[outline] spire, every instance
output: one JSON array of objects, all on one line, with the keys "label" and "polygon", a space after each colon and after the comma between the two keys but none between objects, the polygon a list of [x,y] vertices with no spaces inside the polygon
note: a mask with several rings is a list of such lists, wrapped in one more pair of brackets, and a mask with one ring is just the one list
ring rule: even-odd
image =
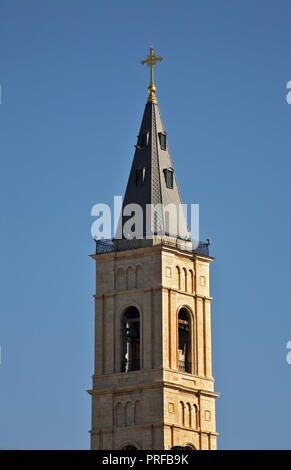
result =
[{"label": "spire", "polygon": [[[151,81],[148,89],[149,93],[149,97],[146,104],[135,148],[135,152],[131,168],[123,203],[123,209],[130,204],[137,204],[142,208],[143,226],[143,236],[147,238],[149,231],[149,222],[147,205],[152,205],[149,207],[158,208],[150,214],[151,221],[150,226],[153,234],[158,234],[162,231],[168,236],[175,238],[189,239],[189,234],[184,214],[181,206],[182,202],[174,169],[168,146],[167,137],[162,121],[159,108],[155,94],[155,87],[153,81],[153,67],[157,61],[162,58],[154,56],[152,47],[149,54],[147,61],[141,61],[151,67]],[[178,220],[176,226],[179,230],[172,226],[163,209],[170,205],[175,206],[178,216]],[[125,222],[131,218],[131,214],[124,215],[123,211],[122,222],[122,227],[125,228]],[[124,236],[128,235],[124,232]]]}]

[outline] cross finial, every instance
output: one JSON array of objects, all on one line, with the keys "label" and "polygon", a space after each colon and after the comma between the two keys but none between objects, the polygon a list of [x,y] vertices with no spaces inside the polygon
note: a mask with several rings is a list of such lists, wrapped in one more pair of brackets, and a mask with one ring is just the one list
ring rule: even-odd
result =
[{"label": "cross finial", "polygon": [[146,60],[142,60],[141,63],[146,65],[150,67],[150,83],[148,89],[149,94],[148,101],[151,102],[157,102],[157,100],[155,94],[156,88],[154,84],[153,77],[153,69],[157,62],[162,60],[162,57],[159,57],[154,54],[154,50],[151,46],[150,48],[150,52]]}]

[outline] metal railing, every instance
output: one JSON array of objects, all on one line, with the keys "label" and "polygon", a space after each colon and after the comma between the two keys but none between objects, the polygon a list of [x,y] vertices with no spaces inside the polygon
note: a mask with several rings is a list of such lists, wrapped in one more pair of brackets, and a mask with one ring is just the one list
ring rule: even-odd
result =
[{"label": "metal railing", "polygon": [[193,249],[193,253],[201,254],[202,255],[209,256],[209,247],[210,243],[208,242],[202,242],[200,241],[198,246],[194,251]]},{"label": "metal railing", "polygon": [[[123,251],[133,249],[141,248],[147,246],[152,246],[152,244],[145,242],[149,242],[149,240],[141,239],[125,240],[126,243],[120,243],[113,239],[103,239],[101,240],[95,240],[96,244],[96,250],[95,254],[101,254],[113,252]],[[160,245],[179,249],[183,251],[191,251],[196,254],[204,255],[205,256],[209,256],[209,242],[200,242],[197,248],[193,250],[183,247],[183,243],[189,243],[189,241],[177,239],[176,241],[165,239],[155,240],[154,245]]]},{"label": "metal railing", "polygon": [[113,241],[111,240],[107,240],[103,239],[105,240],[95,240],[96,244],[96,254],[102,254],[115,251],[114,248]]}]

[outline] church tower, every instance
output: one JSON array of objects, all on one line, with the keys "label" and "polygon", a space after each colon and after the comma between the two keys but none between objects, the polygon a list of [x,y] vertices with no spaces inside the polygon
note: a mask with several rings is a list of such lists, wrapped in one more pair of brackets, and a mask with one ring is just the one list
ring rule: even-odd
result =
[{"label": "church tower", "polygon": [[[148,58],[143,62],[150,67],[151,78],[148,90],[149,94],[141,124],[117,232],[121,235],[111,240],[100,240],[96,242],[96,253],[92,257],[96,263],[95,324],[95,362],[92,388],[89,392],[92,398],[91,449],[110,450],[126,449],[167,450],[178,445],[192,449],[216,449],[215,398],[211,351],[211,321],[209,283],[209,267],[213,258],[209,256],[209,243],[201,243],[193,250],[183,212],[179,212],[179,234],[174,233],[163,210],[165,206],[171,205],[178,208],[182,202],[167,142],[168,138],[162,123],[153,80],[153,67],[161,58],[155,56],[152,47]],[[142,237],[130,236],[125,228],[131,214],[131,204],[138,204],[142,209]],[[147,213],[147,206],[158,208]]]}]

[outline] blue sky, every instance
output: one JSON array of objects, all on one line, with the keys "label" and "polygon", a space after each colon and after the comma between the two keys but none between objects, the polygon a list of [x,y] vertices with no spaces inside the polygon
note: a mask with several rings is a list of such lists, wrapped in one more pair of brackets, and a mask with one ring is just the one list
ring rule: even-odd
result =
[{"label": "blue sky", "polygon": [[0,264],[0,339],[2,355],[0,370],[0,449],[84,449],[89,448],[90,400],[85,391],[90,388],[93,369],[93,316],[94,266],[88,255],[95,249],[90,234],[92,206],[99,202],[111,204],[114,196],[124,192],[147,94],[148,72],[140,63],[151,44],[164,59],[157,67],[155,78],[159,103],[183,200],[187,203],[200,203],[200,238],[212,237],[211,254],[217,258],[211,268],[213,355],[215,386],[222,396],[217,401],[217,426],[220,449],[251,448],[290,448],[290,417],[291,366],[286,361],[286,344],[291,339],[290,260],[290,188],[291,106],[286,103],[286,84],[291,78],[290,1],[195,1],[149,0],[145,3],[134,1],[60,0],[0,0],[0,81],[2,92],[0,111],[0,219],[1,223]]}]

